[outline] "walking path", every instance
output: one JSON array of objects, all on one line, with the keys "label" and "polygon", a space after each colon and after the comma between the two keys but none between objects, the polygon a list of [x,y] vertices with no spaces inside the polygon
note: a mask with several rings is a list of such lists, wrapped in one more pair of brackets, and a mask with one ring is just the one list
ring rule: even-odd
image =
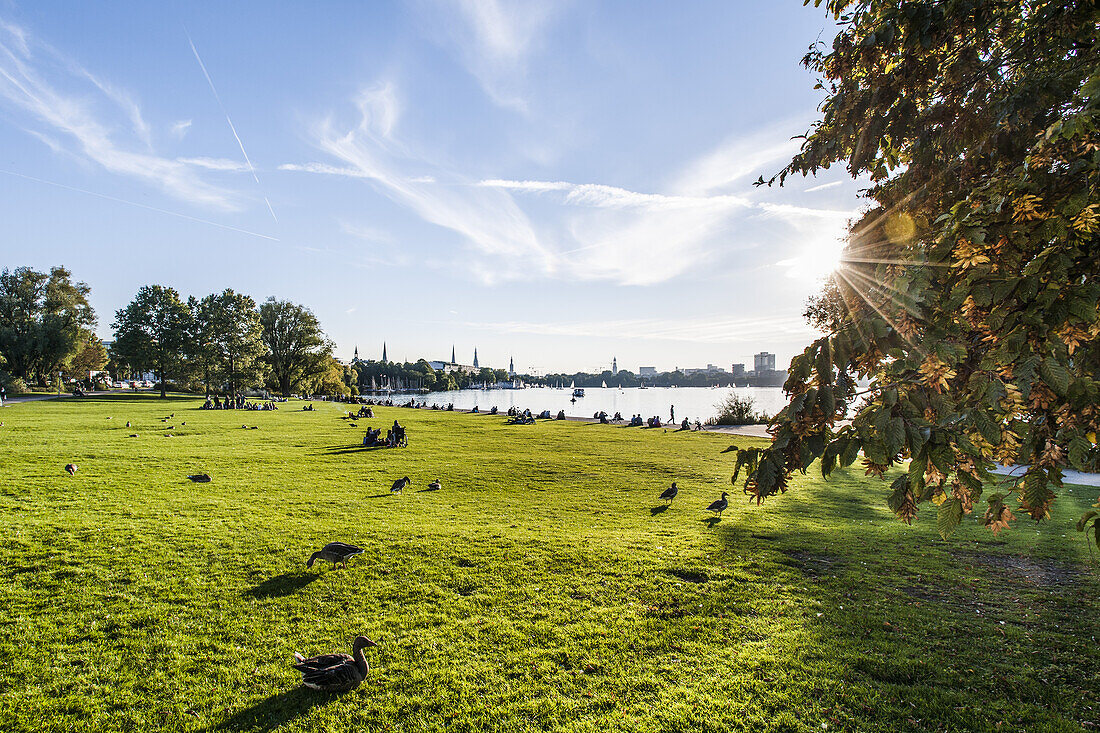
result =
[{"label": "walking path", "polygon": [[[74,395],[66,393],[59,395],[55,393],[49,394],[33,393],[10,396],[6,397],[3,402],[3,406],[22,403],[55,399],[73,399]],[[117,390],[110,390],[108,391],[93,391],[84,393],[87,396],[96,396],[109,394]]]}]

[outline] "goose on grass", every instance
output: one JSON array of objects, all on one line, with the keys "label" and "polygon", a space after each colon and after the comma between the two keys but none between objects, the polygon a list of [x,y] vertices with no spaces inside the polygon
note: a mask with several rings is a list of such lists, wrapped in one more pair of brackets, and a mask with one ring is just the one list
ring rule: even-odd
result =
[{"label": "goose on grass", "polygon": [[291,666],[302,673],[302,685],[308,688],[328,692],[346,692],[354,689],[362,683],[370,669],[364,653],[365,648],[377,646],[375,642],[364,636],[357,636],[353,642],[352,654],[340,653],[319,655],[308,659],[298,653],[294,653],[295,664]]},{"label": "goose on grass", "polygon": [[676,482],[672,482],[671,486],[665,490],[659,497],[659,499],[666,500],[669,505],[678,493],[678,488]]},{"label": "goose on grass", "polygon": [[707,510],[715,512],[716,516],[720,517],[723,511],[727,509],[728,505],[727,492],[722,492],[721,498],[708,506]]},{"label": "goose on grass", "polygon": [[352,545],[340,542],[333,542],[324,546],[321,550],[314,553],[306,563],[306,568],[311,568],[317,560],[323,560],[333,563],[333,571],[340,562],[345,569],[347,566],[347,560],[363,552],[362,548]]},{"label": "goose on grass", "polygon": [[434,481],[428,484],[428,488],[433,491],[440,490],[442,486],[441,482],[438,478]]},{"label": "goose on grass", "polygon": [[411,485],[411,481],[408,476],[406,476],[392,483],[391,488],[391,493],[400,493],[402,489],[407,487]]}]

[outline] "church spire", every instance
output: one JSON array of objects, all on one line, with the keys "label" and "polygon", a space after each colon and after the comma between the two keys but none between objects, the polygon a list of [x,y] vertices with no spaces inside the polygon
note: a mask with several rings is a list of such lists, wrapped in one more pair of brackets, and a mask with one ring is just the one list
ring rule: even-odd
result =
[{"label": "church spire", "polygon": [[387,356],[386,342],[384,341],[382,357],[382,362],[384,363],[388,361]]},{"label": "church spire", "polygon": [[513,375],[515,374],[514,363],[514,358],[510,356],[509,369],[509,375]]},{"label": "church spire", "polygon": [[452,346],[452,356],[451,363],[453,364],[457,363],[456,358],[455,348],[453,344]]},{"label": "church spire", "polygon": [[472,365],[475,369],[479,368],[479,363],[476,346],[474,352],[473,365]]}]

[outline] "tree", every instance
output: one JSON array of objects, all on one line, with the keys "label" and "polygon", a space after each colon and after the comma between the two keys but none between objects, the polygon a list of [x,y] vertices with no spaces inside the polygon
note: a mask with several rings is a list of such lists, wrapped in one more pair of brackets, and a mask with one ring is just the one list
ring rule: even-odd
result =
[{"label": "tree", "polygon": [[316,317],[308,308],[286,301],[279,301],[272,297],[260,306],[259,318],[262,329],[262,340],[267,349],[265,360],[283,396],[287,397],[305,381],[316,375],[324,374],[328,366],[327,362],[332,356],[333,345],[326,338]]},{"label": "tree", "polygon": [[[988,498],[983,522],[996,533],[1015,517],[1008,501],[1014,494],[1017,510],[1039,521],[1047,516],[1066,467],[1084,468],[1096,458],[1100,410],[1099,282],[1100,86],[1100,12],[1092,1],[858,2],[831,0],[826,5],[842,26],[831,47],[812,46],[803,63],[819,74],[827,96],[799,154],[771,182],[845,163],[852,176],[868,175],[873,184],[866,193],[872,208],[851,226],[843,266],[833,278],[844,312],[837,322],[822,318],[829,332],[792,360],[785,388],[791,400],[773,423],[770,448],[740,451],[733,479],[745,472],[744,490],[758,503],[788,488],[788,478],[820,458],[823,474],[854,463],[862,450],[867,474],[878,476],[908,460],[908,470],[893,480],[888,504],[900,520],[911,522],[924,501],[936,505],[939,531],[946,537],[979,500],[992,462],[1029,464],[1023,476]],[[1077,525],[1100,544],[1100,519],[1093,511]],[[857,397],[864,397],[850,424],[840,426]],[[857,392],[857,377],[871,380],[866,392]]]},{"label": "tree", "polygon": [[331,356],[327,356],[323,363],[323,369],[307,377],[303,383],[308,394],[340,395],[345,396],[351,394],[351,390],[347,383],[352,379],[350,367],[346,367]]},{"label": "tree", "polygon": [[78,349],[85,333],[96,325],[96,315],[86,299],[91,289],[85,283],[72,283],[70,272],[62,267],[53,267],[48,276],[25,266],[12,271],[5,268],[0,275],[0,349],[12,374],[25,380],[37,376],[41,383]]},{"label": "tree", "polygon": [[113,350],[116,359],[139,371],[152,371],[157,375],[161,388],[161,398],[166,397],[168,380],[181,381],[188,366],[188,357],[191,350],[191,312],[174,289],[157,285],[143,286],[126,307],[117,311],[114,323],[115,339]]},{"label": "tree", "polygon": [[90,376],[90,372],[102,370],[108,361],[108,354],[100,339],[93,332],[87,332],[84,339],[79,348],[69,359],[65,368],[68,373],[75,375],[79,374],[82,378],[86,379],[88,388],[92,387]]},{"label": "tree", "polygon": [[225,386],[229,394],[235,394],[243,386],[253,386],[259,381],[263,365],[260,358],[265,352],[260,321],[255,302],[251,297],[227,289],[220,294],[207,296],[197,303],[196,352],[208,363],[206,380],[208,389],[212,380],[216,380]]}]

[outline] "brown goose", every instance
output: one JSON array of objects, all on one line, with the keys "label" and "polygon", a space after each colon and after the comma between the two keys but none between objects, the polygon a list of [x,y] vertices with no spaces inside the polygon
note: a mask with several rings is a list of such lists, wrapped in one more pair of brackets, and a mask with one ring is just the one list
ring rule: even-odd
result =
[{"label": "brown goose", "polygon": [[728,506],[727,492],[722,492],[721,499],[714,502],[707,507],[707,510],[715,512],[716,516],[720,517],[722,513]]},{"label": "brown goose", "polygon": [[394,481],[391,487],[391,493],[400,493],[402,489],[412,484],[410,478],[406,476],[401,479]]},{"label": "brown goose", "polygon": [[296,662],[292,667],[301,672],[303,677],[302,684],[307,688],[329,692],[343,692],[352,690],[360,685],[369,671],[369,666],[364,653],[364,648],[378,646],[375,642],[364,636],[359,636],[354,639],[351,655],[342,653],[320,655],[308,659],[297,653],[293,654]]},{"label": "brown goose", "polygon": [[322,560],[334,563],[333,564],[334,571],[338,563],[342,563],[343,567],[347,568],[347,560],[363,552],[362,548],[349,544],[338,542],[333,542],[324,546],[321,550],[314,553],[307,562],[306,567],[310,569],[317,560]]},{"label": "brown goose", "polygon": [[69,473],[72,477],[77,472],[78,468],[75,464],[69,463],[64,467],[65,471]]},{"label": "brown goose", "polygon": [[676,482],[672,482],[671,486],[665,490],[659,497],[659,499],[666,500],[669,505],[678,493],[678,488]]}]

